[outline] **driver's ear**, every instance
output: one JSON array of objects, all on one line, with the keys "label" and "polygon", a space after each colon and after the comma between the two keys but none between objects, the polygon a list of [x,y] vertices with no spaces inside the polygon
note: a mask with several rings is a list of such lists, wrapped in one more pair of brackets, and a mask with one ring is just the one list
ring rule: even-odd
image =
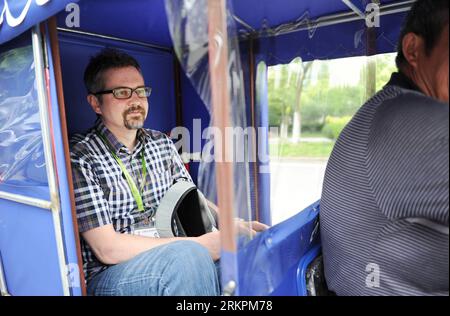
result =
[{"label": "driver's ear", "polygon": [[420,56],[424,50],[424,42],[422,38],[416,34],[412,33],[412,32],[405,35],[402,42],[403,53],[408,63],[416,70]]},{"label": "driver's ear", "polygon": [[92,94],[90,94],[87,96],[87,100],[88,102],[91,106],[95,113],[101,115],[102,113],[101,108],[100,104],[101,105],[100,101],[98,97]]}]

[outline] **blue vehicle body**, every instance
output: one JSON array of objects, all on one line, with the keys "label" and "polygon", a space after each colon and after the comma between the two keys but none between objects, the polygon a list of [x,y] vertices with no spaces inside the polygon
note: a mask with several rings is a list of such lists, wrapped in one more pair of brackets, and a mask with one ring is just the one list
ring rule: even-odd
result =
[{"label": "blue vehicle body", "polygon": [[[84,131],[93,124],[95,117],[85,99],[86,92],[82,82],[84,68],[91,55],[105,47],[115,47],[129,52],[140,62],[145,79],[153,86],[150,112],[146,127],[167,132],[176,126],[185,126],[192,132],[194,118],[209,122],[209,113],[189,79],[180,69],[169,32],[164,0],[133,0],[129,1],[87,0],[72,1],[66,0],[5,0],[0,6],[0,69],[0,289],[3,295],[85,295],[81,264],[79,242],[72,192],[67,138],[75,133]],[[289,62],[299,55],[304,61],[376,54],[395,51],[401,22],[412,1],[381,1],[380,27],[368,29],[365,21],[343,1],[333,0],[233,0],[232,5],[240,39],[241,60],[244,74],[249,125],[268,127],[267,80],[263,79],[253,85],[257,67],[261,62],[267,66]],[[306,295],[306,270],[309,264],[321,251],[317,225],[320,203],[316,203],[303,212],[261,234],[238,252],[240,295]],[[270,174],[255,174],[252,170],[250,187],[255,218],[270,225]],[[355,6],[364,13],[366,1],[352,0]],[[195,181],[199,164],[192,163],[189,169]],[[72,19],[79,8],[79,25]],[[57,31],[49,19],[56,16]],[[254,171],[265,164],[257,162]],[[369,31],[373,42],[366,41]],[[262,145],[267,152],[267,143]]]}]

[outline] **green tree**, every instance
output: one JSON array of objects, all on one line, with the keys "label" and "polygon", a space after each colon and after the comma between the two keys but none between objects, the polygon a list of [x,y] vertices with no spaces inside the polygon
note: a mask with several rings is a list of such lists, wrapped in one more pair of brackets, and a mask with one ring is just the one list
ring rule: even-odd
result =
[{"label": "green tree", "polygon": [[294,85],[295,79],[293,76],[292,72],[290,73],[289,65],[279,65],[272,67],[269,73],[268,84],[269,92],[269,107],[273,114],[269,119],[272,126],[280,126],[281,134],[282,137],[287,137],[293,105],[295,101],[295,89]]},{"label": "green tree", "polygon": [[292,136],[291,141],[295,143],[299,141],[301,136],[302,118],[301,111],[301,107],[303,103],[302,96],[304,89],[306,80],[310,71],[312,68],[314,61],[309,62],[301,63],[301,69],[297,75],[295,94],[294,110],[292,119],[293,123]]},{"label": "green tree", "polygon": [[[269,118],[271,126],[280,126],[284,137],[287,137],[290,126],[297,120],[297,132],[292,134],[294,139],[298,135],[298,126],[301,126],[300,131],[321,132],[327,116],[337,117],[352,116],[367,99],[366,92],[366,70],[364,66],[359,74],[359,84],[352,86],[336,86],[330,84],[330,61],[315,61],[314,64],[302,63],[301,59],[296,59],[290,64],[270,67],[269,76]],[[388,81],[392,72],[396,71],[395,60],[395,54],[376,55],[373,60],[376,61],[376,91],[380,90]],[[303,70],[310,65],[308,71]]]},{"label": "green tree", "polygon": [[377,91],[381,90],[384,86],[389,80],[392,74],[392,73],[397,71],[397,68],[395,62],[396,55],[397,54],[394,53],[390,54],[384,54],[378,55],[376,61],[377,61],[376,70],[377,71],[376,86]]}]

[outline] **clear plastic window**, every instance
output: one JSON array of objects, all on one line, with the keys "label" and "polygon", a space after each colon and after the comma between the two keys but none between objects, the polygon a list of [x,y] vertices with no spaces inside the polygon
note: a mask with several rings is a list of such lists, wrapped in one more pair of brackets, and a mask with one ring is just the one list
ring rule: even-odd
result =
[{"label": "clear plastic window", "polygon": [[0,50],[0,191],[49,200],[48,184],[42,138],[35,75],[33,51],[30,34],[26,33]]},{"label": "clear plastic window", "polygon": [[387,83],[392,73],[396,71],[395,62],[395,54],[384,54],[371,57],[357,57],[322,61],[318,60],[303,62],[299,57],[289,64],[270,67],[268,72],[269,108],[269,122],[272,131],[269,138],[271,165],[271,203],[272,223],[276,224],[292,216],[319,199],[321,195],[323,179],[327,162],[337,138],[342,130],[359,108],[377,91]]}]

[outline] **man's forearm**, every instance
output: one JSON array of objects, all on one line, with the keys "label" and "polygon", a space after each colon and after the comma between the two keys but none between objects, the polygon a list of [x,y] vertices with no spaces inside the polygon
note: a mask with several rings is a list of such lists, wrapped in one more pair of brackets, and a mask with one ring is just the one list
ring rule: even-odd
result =
[{"label": "man's forearm", "polygon": [[154,248],[177,241],[184,240],[190,240],[195,241],[195,238],[155,238],[131,235],[132,234],[122,234],[116,233],[116,235],[107,245],[104,249],[103,253],[99,259],[104,263],[110,265],[118,264],[129,260],[142,253]]}]

